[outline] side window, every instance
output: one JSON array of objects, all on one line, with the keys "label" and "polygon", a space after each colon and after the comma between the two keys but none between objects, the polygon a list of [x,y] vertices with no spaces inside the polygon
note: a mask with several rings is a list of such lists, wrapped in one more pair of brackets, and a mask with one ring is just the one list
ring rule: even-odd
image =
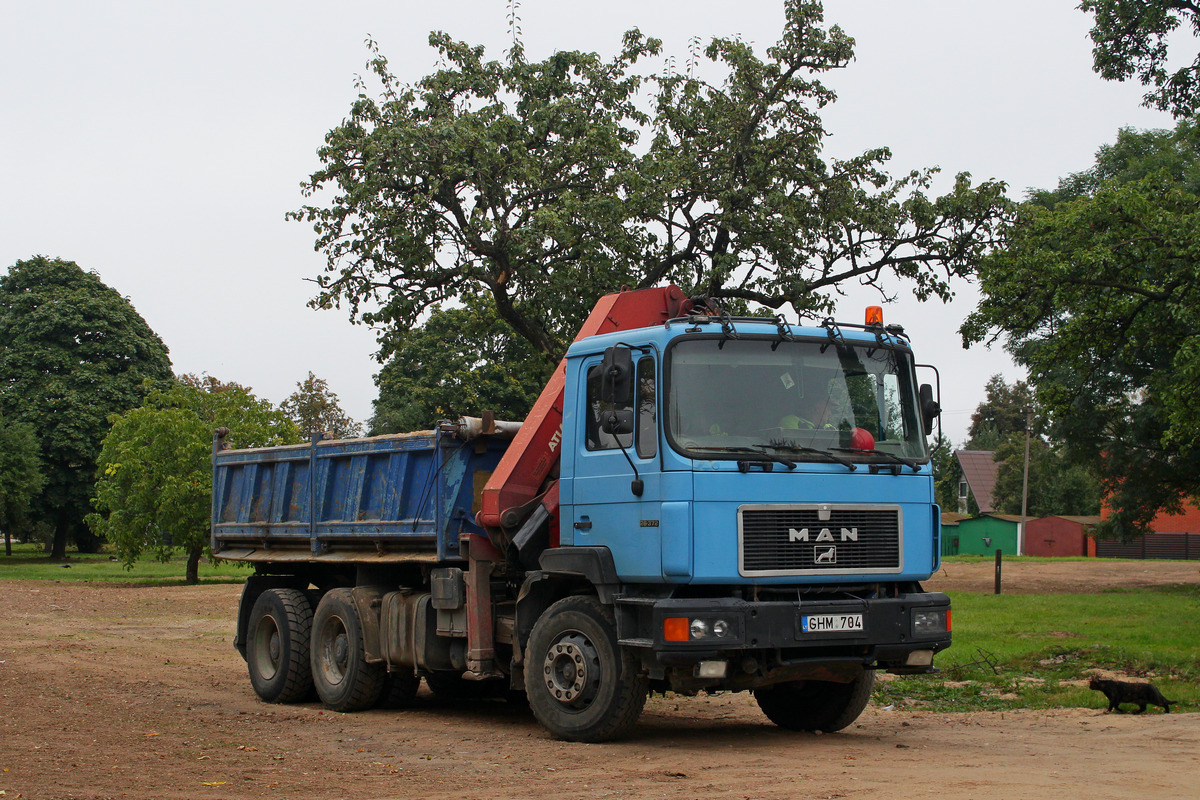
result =
[{"label": "side window", "polygon": [[[619,437],[606,433],[601,429],[600,422],[602,413],[612,410],[612,404],[602,403],[600,399],[601,377],[601,366],[597,364],[589,369],[587,374],[585,424],[585,437],[586,447],[589,451],[615,449],[621,446],[630,447],[633,442],[633,434],[625,434]],[[626,406],[624,408],[632,411],[632,407]]]},{"label": "side window", "polygon": [[647,458],[655,456],[657,452],[656,398],[655,362],[653,357],[644,357],[637,362],[636,374],[637,414],[636,430],[637,434],[637,452],[640,457]]}]

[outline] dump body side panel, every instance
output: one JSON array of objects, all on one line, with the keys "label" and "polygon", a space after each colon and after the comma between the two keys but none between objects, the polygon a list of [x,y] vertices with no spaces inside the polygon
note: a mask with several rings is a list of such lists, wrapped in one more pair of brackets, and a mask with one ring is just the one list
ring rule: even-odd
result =
[{"label": "dump body side panel", "polygon": [[308,445],[219,451],[214,454],[212,546],[217,557],[236,560],[267,561],[309,559],[350,560],[418,560],[443,561],[460,559],[459,534],[481,532],[474,522],[481,491],[508,443],[487,436],[467,442],[436,430],[423,433],[316,442]]}]

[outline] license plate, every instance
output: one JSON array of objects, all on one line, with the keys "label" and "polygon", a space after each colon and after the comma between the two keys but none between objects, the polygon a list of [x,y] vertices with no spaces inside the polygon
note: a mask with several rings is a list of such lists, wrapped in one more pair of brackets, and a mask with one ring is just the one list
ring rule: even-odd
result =
[{"label": "license plate", "polygon": [[802,616],[801,625],[803,633],[863,631],[863,614],[836,614],[834,615],[810,615]]}]

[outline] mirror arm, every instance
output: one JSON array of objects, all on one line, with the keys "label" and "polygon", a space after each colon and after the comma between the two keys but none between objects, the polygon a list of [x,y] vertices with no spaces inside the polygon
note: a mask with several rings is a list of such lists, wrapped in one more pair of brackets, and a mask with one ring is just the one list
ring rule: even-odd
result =
[{"label": "mirror arm", "polygon": [[630,466],[634,474],[634,478],[631,484],[631,491],[634,496],[641,497],[644,490],[644,483],[640,478],[637,468],[629,454],[627,449],[620,441],[618,436],[618,444],[622,452]]}]

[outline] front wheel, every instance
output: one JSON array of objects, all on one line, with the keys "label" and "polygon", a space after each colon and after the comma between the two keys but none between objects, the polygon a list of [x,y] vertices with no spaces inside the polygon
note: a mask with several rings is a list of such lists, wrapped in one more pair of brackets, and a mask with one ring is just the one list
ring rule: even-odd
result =
[{"label": "front wheel", "polygon": [[309,699],[314,689],[309,654],[313,609],[304,591],[287,588],[273,588],[260,593],[252,608],[247,629],[246,660],[251,683],[256,693],[263,701],[273,703],[290,703]]},{"label": "front wheel", "polygon": [[597,742],[615,739],[630,729],[642,711],[648,693],[648,677],[642,673],[637,659],[618,645],[615,621],[611,610],[591,596],[572,596],[556,602],[539,617],[530,634],[525,653],[525,686],[530,708],[541,725],[557,738],[570,741]]},{"label": "front wheel", "polygon": [[856,720],[869,702],[875,679],[875,670],[866,670],[851,683],[838,683],[826,681],[794,681],[754,690],[754,696],[765,715],[774,723],[789,730],[831,732],[842,730]]},{"label": "front wheel", "polygon": [[313,679],[319,698],[330,709],[343,712],[359,711],[375,706],[381,698],[387,675],[384,664],[366,662],[361,622],[350,589],[340,588],[331,590],[323,596],[313,617],[311,662]]}]

